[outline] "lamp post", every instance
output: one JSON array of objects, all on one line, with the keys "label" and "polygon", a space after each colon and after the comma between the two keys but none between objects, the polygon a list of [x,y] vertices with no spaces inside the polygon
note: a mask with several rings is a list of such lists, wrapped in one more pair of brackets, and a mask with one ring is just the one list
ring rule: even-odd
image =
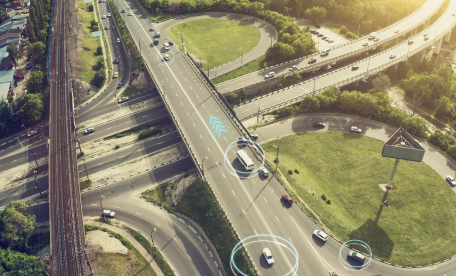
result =
[{"label": "lamp post", "polygon": [[411,44],[409,44],[407,53],[406,60],[408,59],[409,51]]},{"label": "lamp post", "polygon": [[203,165],[201,165],[202,169],[202,170],[204,174],[204,166],[203,168],[204,161],[208,159],[208,158],[206,155],[202,160],[201,164]]},{"label": "lamp post", "polygon": [[275,173],[277,173],[277,171],[279,160],[279,146],[273,145],[273,146],[277,148],[277,154],[275,162],[276,164],[276,168]]},{"label": "lamp post", "polygon": [[151,232],[151,238],[154,249],[155,247],[155,246],[153,238],[153,232],[156,232],[157,230],[158,229],[154,227],[154,228]]},{"label": "lamp post", "polygon": [[262,107],[260,107],[258,108],[257,119],[257,124],[256,128],[258,128],[259,118]]},{"label": "lamp post", "polygon": [[101,195],[100,201],[100,205],[102,210],[103,218],[106,220],[103,210],[102,204],[102,200],[106,197],[103,195]]},{"label": "lamp post", "polygon": [[359,23],[358,31],[358,35],[359,37],[360,27],[361,23],[364,23],[362,22]]},{"label": "lamp post", "polygon": [[37,171],[34,171],[35,175],[34,177],[36,184],[36,189],[37,187],[41,196],[41,192],[39,184],[37,180],[37,174],[36,176]]},{"label": "lamp post", "polygon": [[316,79],[316,75],[315,71],[313,71],[314,77],[314,85],[313,89],[312,96],[314,96],[315,92]]},{"label": "lamp post", "polygon": [[366,77],[368,75],[368,71],[370,63],[371,57],[373,56],[370,56],[369,59],[367,68],[366,73]]}]

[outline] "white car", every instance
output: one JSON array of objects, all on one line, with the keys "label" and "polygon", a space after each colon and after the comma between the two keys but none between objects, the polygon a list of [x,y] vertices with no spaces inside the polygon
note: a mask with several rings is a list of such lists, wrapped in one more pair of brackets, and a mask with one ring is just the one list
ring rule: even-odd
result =
[{"label": "white car", "polygon": [[312,233],[321,240],[323,241],[327,241],[328,237],[328,236],[329,235],[324,232],[320,230],[316,230]]},{"label": "white car", "polygon": [[456,182],[454,178],[452,176],[448,175],[446,177],[447,182],[453,186],[456,186]]},{"label": "white car", "polygon": [[132,16],[132,12],[131,12],[127,15]]},{"label": "white car", "polygon": [[274,77],[275,73],[273,72],[271,72],[265,75],[265,79],[268,79]]},{"label": "white car", "polygon": [[274,259],[270,250],[268,249],[270,248],[264,248],[263,250],[263,254],[268,264],[270,265],[274,264]]},{"label": "white car", "polygon": [[107,16],[110,17],[111,17],[111,13],[108,13]]},{"label": "white car", "polygon": [[109,217],[114,218],[116,214],[114,211],[108,210],[103,210],[103,216],[105,217]]},{"label": "white car", "polygon": [[120,43],[121,42],[119,37],[118,39],[117,37],[117,42]]},{"label": "white car", "polygon": [[352,126],[351,128],[351,132],[360,133],[361,133],[362,130],[359,128],[355,126]]},{"label": "white car", "polygon": [[289,70],[290,71],[294,71],[298,69],[296,65],[292,66]]},{"label": "white car", "polygon": [[169,61],[170,60],[170,56],[167,54],[165,54],[163,58],[165,61]]},{"label": "white car", "polygon": [[92,126],[91,128],[87,128],[84,133],[84,134],[88,134],[94,132],[94,128]]},{"label": "white car", "polygon": [[393,59],[397,56],[395,54],[391,54],[390,57],[392,59]]},{"label": "white car", "polygon": [[104,15],[103,14],[102,19],[106,19],[106,15]]},{"label": "white car", "polygon": [[263,176],[268,177],[269,175],[269,174],[268,170],[263,167],[263,169],[262,167],[259,171],[259,175],[260,174]]},{"label": "white car", "polygon": [[27,137],[30,137],[38,133],[36,130],[34,130],[30,132],[27,134]]},{"label": "white car", "polygon": [[117,101],[119,102],[117,103],[122,103],[129,100],[129,97],[123,97]]}]

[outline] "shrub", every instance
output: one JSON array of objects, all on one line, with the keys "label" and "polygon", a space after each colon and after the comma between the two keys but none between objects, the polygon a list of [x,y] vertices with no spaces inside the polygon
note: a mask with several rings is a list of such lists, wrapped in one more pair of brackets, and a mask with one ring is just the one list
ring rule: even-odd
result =
[{"label": "shrub", "polygon": [[355,34],[351,32],[347,32],[345,36],[350,39],[352,39],[356,38],[356,35]]},{"label": "shrub", "polygon": [[288,174],[292,175],[290,174],[294,173],[290,170],[288,170]]},{"label": "shrub", "polygon": [[93,6],[91,3],[88,7],[88,10],[91,12],[93,12],[94,7]]},{"label": "shrub", "polygon": [[322,194],[321,198],[325,201],[326,201],[326,195],[324,194]]},{"label": "shrub", "polygon": [[117,145],[116,144],[115,149],[119,149],[120,147],[121,146]]},{"label": "shrub", "polygon": [[298,174],[299,174],[299,171],[296,169],[293,171]]},{"label": "shrub", "polygon": [[157,129],[147,130],[147,129],[145,130],[141,130],[141,132],[139,134],[138,139],[142,139],[150,136],[159,132],[161,131]]},{"label": "shrub", "polygon": [[329,199],[325,202],[329,205],[331,205],[331,201]]},{"label": "shrub", "polygon": [[347,26],[343,26],[341,27],[339,32],[341,32],[339,33],[344,35],[347,34],[348,30],[346,27]]},{"label": "shrub", "polygon": [[98,46],[97,49],[97,54],[99,55],[103,54],[103,50],[101,46]]}]

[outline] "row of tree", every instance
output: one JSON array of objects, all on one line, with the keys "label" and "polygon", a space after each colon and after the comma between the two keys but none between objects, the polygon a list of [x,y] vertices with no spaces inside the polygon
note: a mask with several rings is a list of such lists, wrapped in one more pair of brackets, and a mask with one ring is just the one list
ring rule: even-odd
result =
[{"label": "row of tree", "polygon": [[34,125],[38,123],[41,119],[44,113],[43,95],[39,94],[26,94],[28,95],[23,95],[16,100],[11,100],[9,104],[5,100],[0,101],[0,137],[16,132],[20,130],[22,126],[26,127]]},{"label": "row of tree", "polygon": [[31,42],[42,41],[46,46],[47,35],[48,35],[47,31],[49,28],[49,23],[51,11],[51,4],[52,4],[50,0],[31,0],[29,10],[29,17],[27,21],[26,30],[28,36]]},{"label": "row of tree", "polygon": [[323,93],[313,96],[305,97],[300,104],[286,107],[275,112],[281,118],[296,114],[317,111],[344,112],[342,113],[352,114],[382,122],[395,127],[401,127],[410,133],[423,139],[427,138],[428,129],[424,120],[417,117],[410,116],[401,110],[390,105],[390,99],[387,93],[380,92],[376,89],[371,89],[368,93],[364,93],[357,91],[341,91],[336,87],[327,88]]}]

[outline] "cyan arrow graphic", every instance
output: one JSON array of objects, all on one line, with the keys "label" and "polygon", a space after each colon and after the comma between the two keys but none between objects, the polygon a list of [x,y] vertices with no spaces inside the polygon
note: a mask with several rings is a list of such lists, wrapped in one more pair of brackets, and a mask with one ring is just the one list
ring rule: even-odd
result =
[{"label": "cyan arrow graphic", "polygon": [[224,129],[226,128],[222,125],[217,125],[215,129],[215,132],[218,133],[219,133],[219,129]]},{"label": "cyan arrow graphic", "polygon": [[225,129],[219,129],[218,136],[219,138],[221,133],[222,132],[229,132]]},{"label": "cyan arrow graphic", "polygon": [[212,126],[213,130],[216,126],[221,125],[223,124],[219,121],[214,121]]},{"label": "cyan arrow graphic", "polygon": [[210,118],[210,125],[212,125],[212,122],[214,118],[217,122],[219,119],[219,118],[212,116]]}]

